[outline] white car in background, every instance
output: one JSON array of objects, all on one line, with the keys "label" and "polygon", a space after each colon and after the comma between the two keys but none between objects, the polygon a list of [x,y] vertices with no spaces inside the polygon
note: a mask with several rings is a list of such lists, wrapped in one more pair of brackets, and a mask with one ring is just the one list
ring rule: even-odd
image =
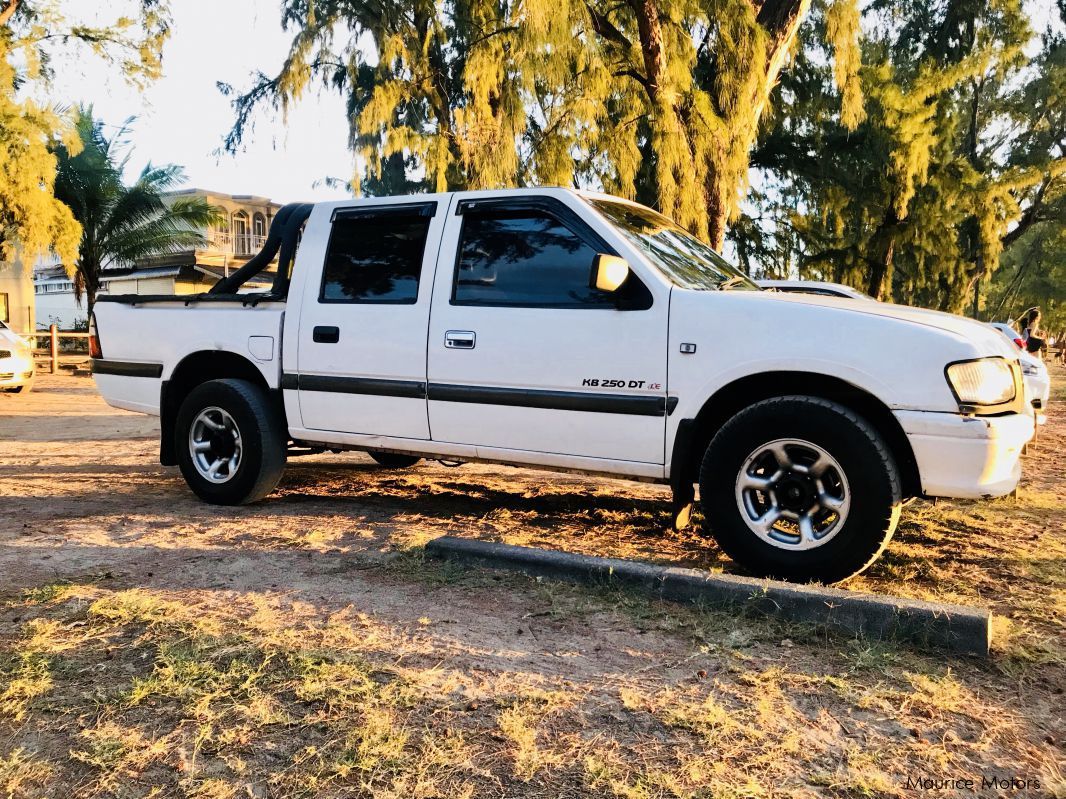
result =
[{"label": "white car in background", "polygon": [[870,301],[876,301],[872,297],[858,290],[846,285],[832,282],[820,281],[785,280],[762,279],[755,281],[760,287],[786,293],[797,293],[865,300]]},{"label": "white car in background", "polygon": [[1038,423],[1043,424],[1046,420],[1046,410],[1048,406],[1050,394],[1050,378],[1047,368],[1042,359],[1030,353],[1025,349],[1024,342],[1020,334],[1007,323],[991,322],[990,326],[998,330],[1018,348],[1018,355],[1021,365],[1027,396],[1036,414]]},{"label": "white car in background", "polygon": [[31,390],[35,371],[32,350],[28,343],[5,324],[0,321],[0,390],[23,392]]}]

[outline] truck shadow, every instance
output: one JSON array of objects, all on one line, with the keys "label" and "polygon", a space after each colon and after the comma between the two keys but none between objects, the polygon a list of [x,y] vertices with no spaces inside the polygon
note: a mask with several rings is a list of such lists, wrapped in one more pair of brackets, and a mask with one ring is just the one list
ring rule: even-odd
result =
[{"label": "truck shadow", "polygon": [[549,472],[534,483],[503,473],[487,480],[484,474],[471,475],[467,480],[457,475],[411,471],[400,474],[371,467],[339,467],[332,469],[316,468],[289,472],[273,495],[263,502],[268,506],[309,503],[381,502],[394,506],[398,513],[416,513],[433,516],[451,516],[456,512],[478,516],[503,511],[526,514],[546,515],[629,514],[644,520],[668,521],[668,491],[661,489],[654,491],[662,496],[642,497],[612,492],[599,485],[555,481]]},{"label": "truck shadow", "polygon": [[[188,537],[213,546],[304,548],[312,535],[343,552],[405,549],[446,534],[687,567],[737,570],[697,525],[685,531],[672,530],[668,489],[662,486],[477,464],[454,470],[426,462],[407,470],[391,470],[344,455],[328,460],[294,460],[275,493],[255,505],[233,508],[204,505],[188,490],[177,469],[137,459],[137,464],[85,463],[65,456],[53,465],[1,465],[0,477],[21,477],[19,494],[8,498],[15,529],[31,534],[70,531],[75,539],[90,525],[123,544]],[[911,511],[906,514],[893,543],[878,562],[858,580],[864,587],[896,593],[900,585],[934,587],[955,583],[954,573],[963,569],[970,579],[1002,583],[1027,570],[1033,544],[1019,547],[1018,535],[1004,531],[989,537],[988,524],[959,511],[943,521],[930,512]]]}]

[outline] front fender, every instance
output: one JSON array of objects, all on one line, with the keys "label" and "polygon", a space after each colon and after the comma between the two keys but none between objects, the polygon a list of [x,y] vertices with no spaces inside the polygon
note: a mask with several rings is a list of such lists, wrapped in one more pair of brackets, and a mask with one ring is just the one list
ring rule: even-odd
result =
[{"label": "front fender", "polygon": [[[876,397],[882,398],[891,395],[890,385],[871,371],[821,358],[786,358],[774,357],[745,361],[711,374],[685,391],[683,396],[678,389],[678,403],[673,416],[679,419],[696,417],[704,405],[716,394],[724,388],[742,379],[774,373],[797,372],[818,376],[824,376],[844,381]],[[903,408],[886,401],[887,406],[892,409]],[[672,385],[671,394],[675,393]]]}]

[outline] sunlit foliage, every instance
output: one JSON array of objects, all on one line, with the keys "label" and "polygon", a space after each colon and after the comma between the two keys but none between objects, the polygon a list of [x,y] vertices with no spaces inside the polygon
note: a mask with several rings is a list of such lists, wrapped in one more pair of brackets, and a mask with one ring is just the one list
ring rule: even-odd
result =
[{"label": "sunlit foliage", "polygon": [[[265,101],[286,113],[316,79],[347,97],[351,143],[361,162],[351,184],[371,193],[418,188],[433,190],[555,184],[591,186],[653,202],[691,230],[719,244],[747,186],[748,156],[773,89],[791,54],[810,0],[712,0],[634,0],[610,5],[567,0],[537,0],[504,4],[474,0],[450,0],[440,5],[419,0],[368,3],[361,0],[285,0],[282,23],[295,34],[289,56],[276,76],[259,75],[251,89],[235,98],[237,121],[225,145],[238,150],[257,106]],[[853,126],[861,117],[855,0],[837,0],[840,6],[830,37],[837,81],[844,90],[844,119]]]},{"label": "sunlit foliage", "polygon": [[[847,282],[879,297],[955,311],[995,312],[982,300],[982,290],[999,265],[1001,253],[1042,220],[1063,219],[1061,201],[1066,139],[1066,109],[1063,92],[1063,43],[1053,32],[1058,22],[1036,31],[1024,0],[951,0],[931,5],[878,0],[863,7],[863,65],[859,73],[867,118],[851,133],[844,129],[834,96],[835,75],[816,45],[799,52],[797,66],[783,78],[774,127],[763,136],[753,157],[772,185],[758,199],[760,216],[777,217],[769,225],[749,217],[735,231],[746,262],[769,266],[771,271]],[[817,5],[807,25],[839,27],[838,10]]]},{"label": "sunlit foliage", "polygon": [[33,90],[47,90],[58,57],[81,48],[115,66],[127,79],[140,86],[160,75],[161,48],[170,31],[166,0],[131,0],[132,14],[114,17],[106,26],[86,25],[79,14],[57,0],[0,0],[0,260],[10,261],[20,256],[29,261],[51,250],[66,264],[73,264],[82,231],[67,207],[56,200],[52,190],[57,166],[54,150],[59,146],[75,150],[79,143],[70,112],[60,105],[54,107],[34,99]]}]

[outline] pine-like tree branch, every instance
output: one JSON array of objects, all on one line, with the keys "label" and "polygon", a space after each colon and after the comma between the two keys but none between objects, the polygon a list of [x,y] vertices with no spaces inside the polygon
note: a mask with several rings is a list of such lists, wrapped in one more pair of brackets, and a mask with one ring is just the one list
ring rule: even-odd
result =
[{"label": "pine-like tree branch", "polygon": [[0,25],[5,25],[10,21],[17,9],[19,4],[19,0],[7,0],[1,10],[0,8]]},{"label": "pine-like tree branch", "polygon": [[592,23],[593,30],[600,36],[623,48],[628,49],[632,47],[632,44],[626,36],[612,23],[606,15],[599,12],[590,3],[586,1],[585,5]]}]

